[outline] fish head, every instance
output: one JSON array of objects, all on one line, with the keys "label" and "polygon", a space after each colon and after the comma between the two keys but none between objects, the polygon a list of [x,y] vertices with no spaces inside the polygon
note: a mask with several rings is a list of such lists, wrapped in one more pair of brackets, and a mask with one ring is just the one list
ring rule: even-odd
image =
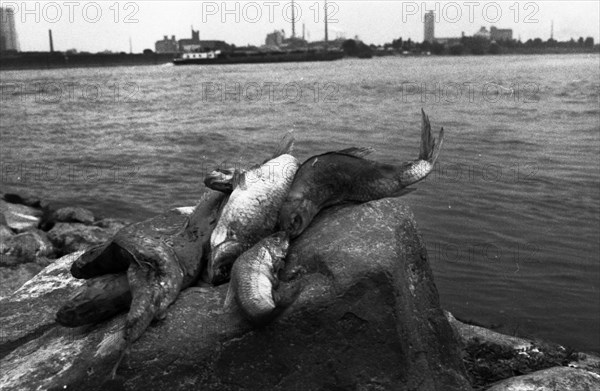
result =
[{"label": "fish head", "polygon": [[300,235],[307,227],[318,212],[319,209],[314,202],[300,194],[290,193],[284,202],[280,211],[279,221],[281,229],[289,233],[290,237],[294,238]]},{"label": "fish head", "polygon": [[274,234],[267,238],[265,242],[267,248],[270,253],[274,258],[283,259],[286,257],[290,242],[289,233],[285,231],[281,231]]},{"label": "fish head", "polygon": [[217,285],[224,283],[229,279],[232,265],[235,261],[244,250],[242,245],[238,241],[227,240],[213,249],[210,255],[206,271],[208,282]]},{"label": "fish head", "polygon": [[226,193],[231,193],[233,190],[233,180],[236,169],[232,168],[218,168],[207,174],[204,180],[204,184],[210,189]]}]

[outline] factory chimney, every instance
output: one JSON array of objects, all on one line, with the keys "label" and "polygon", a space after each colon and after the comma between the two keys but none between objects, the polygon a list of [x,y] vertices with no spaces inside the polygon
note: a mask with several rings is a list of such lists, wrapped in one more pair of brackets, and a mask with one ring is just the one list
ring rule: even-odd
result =
[{"label": "factory chimney", "polygon": [[49,34],[49,41],[50,49],[50,53],[53,53],[54,51],[53,42],[52,31],[50,28],[48,32]]},{"label": "factory chimney", "polygon": [[324,37],[325,45],[326,50],[328,47],[328,25],[327,6],[327,1],[325,0],[324,5],[324,13],[325,31],[325,39]]}]

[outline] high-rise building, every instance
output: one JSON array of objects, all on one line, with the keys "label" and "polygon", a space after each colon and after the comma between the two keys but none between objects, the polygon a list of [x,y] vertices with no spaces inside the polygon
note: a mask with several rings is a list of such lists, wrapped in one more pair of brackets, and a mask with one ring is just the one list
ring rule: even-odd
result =
[{"label": "high-rise building", "polygon": [[429,41],[427,42],[433,43],[435,38],[434,28],[435,22],[435,15],[434,11],[430,11],[425,14],[424,21],[424,41]]},{"label": "high-rise building", "polygon": [[7,8],[0,8],[0,51],[18,51],[20,50],[15,26],[14,13],[13,9]]}]

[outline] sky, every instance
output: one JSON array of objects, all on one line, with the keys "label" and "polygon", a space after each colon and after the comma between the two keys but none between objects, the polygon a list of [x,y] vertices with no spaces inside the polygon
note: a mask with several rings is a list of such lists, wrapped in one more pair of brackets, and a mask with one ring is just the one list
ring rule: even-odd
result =
[{"label": "sky", "polygon": [[[130,44],[134,53],[149,48],[154,50],[154,43],[165,35],[175,35],[177,39],[191,37],[191,26],[200,31],[200,39],[219,39],[239,46],[264,44],[266,35],[276,29],[284,29],[288,37],[291,33],[292,6],[295,10],[297,36],[302,34],[302,24],[305,25],[307,40],[322,40],[324,35],[324,0],[296,0],[293,6],[291,0],[220,1],[0,1],[0,5],[15,9],[15,22],[21,51],[48,51],[48,30],[52,28],[55,50],[76,49],[80,51],[99,52],[104,50],[129,52]],[[539,37],[545,40],[550,37],[552,22],[554,26],[554,38],[558,40],[591,36],[597,44],[600,40],[600,1],[406,1],[328,0],[329,37],[358,38],[369,44],[383,44],[399,37],[419,42],[423,40],[423,14],[432,9],[436,14],[435,37],[459,37],[463,31],[471,36],[483,26],[513,29],[513,38],[524,40]]]}]

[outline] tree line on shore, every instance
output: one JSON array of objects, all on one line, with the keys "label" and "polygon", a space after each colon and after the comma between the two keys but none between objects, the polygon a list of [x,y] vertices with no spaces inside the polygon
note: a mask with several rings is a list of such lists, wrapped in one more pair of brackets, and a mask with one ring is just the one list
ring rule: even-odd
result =
[{"label": "tree line on shore", "polygon": [[361,58],[368,58],[374,55],[391,55],[400,53],[409,54],[460,55],[509,54],[565,53],[572,52],[588,52],[600,50],[600,45],[595,44],[593,37],[575,39],[573,38],[567,41],[558,41],[551,38],[544,42],[541,38],[529,39],[524,42],[512,39],[495,41],[481,36],[464,36],[447,43],[425,41],[421,42],[414,42],[410,38],[404,41],[401,37],[383,45],[368,45],[359,40],[349,39],[343,42],[342,47],[346,55]]}]

